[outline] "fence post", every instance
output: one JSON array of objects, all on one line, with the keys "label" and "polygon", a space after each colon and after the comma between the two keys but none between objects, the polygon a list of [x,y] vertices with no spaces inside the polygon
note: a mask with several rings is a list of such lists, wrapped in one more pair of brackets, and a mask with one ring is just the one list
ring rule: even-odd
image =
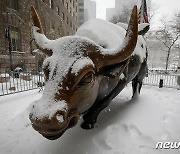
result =
[{"label": "fence post", "polygon": [[[177,83],[180,87],[180,76],[178,76],[177,79]],[[178,66],[178,68],[177,73],[180,74],[180,66]],[[180,64],[179,63],[179,65],[180,65]]]},{"label": "fence post", "polygon": [[160,79],[159,84],[159,88],[162,88],[163,86],[163,79]]}]

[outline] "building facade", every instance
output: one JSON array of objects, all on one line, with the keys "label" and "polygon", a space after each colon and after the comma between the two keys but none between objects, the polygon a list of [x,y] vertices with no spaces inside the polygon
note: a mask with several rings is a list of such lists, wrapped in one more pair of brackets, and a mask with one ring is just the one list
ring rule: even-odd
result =
[{"label": "building facade", "polygon": [[96,18],[96,3],[95,1],[87,0],[78,0],[78,26],[80,26],[85,22],[91,19]]},{"label": "building facade", "polygon": [[84,20],[87,21],[91,19],[96,18],[96,2],[94,1],[89,0],[85,0],[84,7]]},{"label": "building facade", "polygon": [[[130,8],[130,10],[132,9],[134,5],[137,5],[139,9],[140,8],[142,0],[125,1],[119,0],[115,0],[115,8],[107,8],[106,11],[106,20],[109,20],[107,21],[111,20],[114,15],[117,16],[115,15],[122,14],[120,13],[124,10],[122,9],[126,9],[126,7]],[[147,4],[148,12],[150,11],[151,1],[152,0],[146,0]]]},{"label": "building facade", "polygon": [[116,13],[115,8],[106,8],[106,20],[109,21],[111,20],[114,15],[116,15]]},{"label": "building facade", "polygon": [[42,62],[45,56],[39,55],[34,52],[36,48],[32,35],[32,24],[30,12],[30,6],[33,5],[36,9],[40,17],[45,35],[50,39],[55,39],[64,36],[68,35],[72,35],[76,32],[77,28],[77,13],[78,9],[77,4],[77,0],[4,0],[0,2],[1,7],[0,10],[0,73],[6,71],[13,70],[17,67],[20,67],[25,70],[31,71],[35,70],[37,71],[39,66],[42,65]]},{"label": "building facade", "polygon": [[85,19],[85,14],[84,11],[85,13],[84,8],[84,0],[78,0],[78,26],[80,26],[84,23]]}]

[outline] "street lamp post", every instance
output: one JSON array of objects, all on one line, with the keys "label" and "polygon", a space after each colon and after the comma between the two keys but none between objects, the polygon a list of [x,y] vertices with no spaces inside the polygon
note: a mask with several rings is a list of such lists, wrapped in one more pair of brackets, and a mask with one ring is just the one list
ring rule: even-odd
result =
[{"label": "street lamp post", "polygon": [[[12,56],[12,47],[11,36],[10,31],[11,33],[11,26],[8,24],[7,28],[5,28],[5,36],[8,40],[9,49],[8,47],[9,51],[10,64],[10,68],[12,72],[13,71],[13,67]],[[7,23],[9,23],[8,19],[9,17],[8,16],[9,12],[6,12],[7,16]]]},{"label": "street lamp post", "polygon": [[10,62],[10,67],[11,71],[13,71],[13,67],[12,56],[12,46],[10,32],[10,25],[5,29],[5,34],[7,39],[8,37],[8,41],[9,49],[8,47],[9,51],[9,56],[10,60],[9,58]]}]

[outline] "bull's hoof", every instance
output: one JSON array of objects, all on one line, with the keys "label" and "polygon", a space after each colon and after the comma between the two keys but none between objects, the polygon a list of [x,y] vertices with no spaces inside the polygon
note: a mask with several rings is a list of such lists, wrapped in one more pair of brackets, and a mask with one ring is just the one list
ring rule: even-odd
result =
[{"label": "bull's hoof", "polygon": [[93,129],[94,128],[94,124],[92,123],[88,123],[84,122],[81,124],[81,128],[86,129]]}]

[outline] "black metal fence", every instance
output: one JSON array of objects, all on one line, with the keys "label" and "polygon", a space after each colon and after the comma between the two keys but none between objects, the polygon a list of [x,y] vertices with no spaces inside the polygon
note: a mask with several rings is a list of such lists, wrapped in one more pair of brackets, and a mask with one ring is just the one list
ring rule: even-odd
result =
[{"label": "black metal fence", "polygon": [[34,89],[41,88],[44,86],[44,76],[42,72],[27,72],[17,71],[14,71],[10,72],[6,72],[0,73],[0,96],[25,91]]}]

